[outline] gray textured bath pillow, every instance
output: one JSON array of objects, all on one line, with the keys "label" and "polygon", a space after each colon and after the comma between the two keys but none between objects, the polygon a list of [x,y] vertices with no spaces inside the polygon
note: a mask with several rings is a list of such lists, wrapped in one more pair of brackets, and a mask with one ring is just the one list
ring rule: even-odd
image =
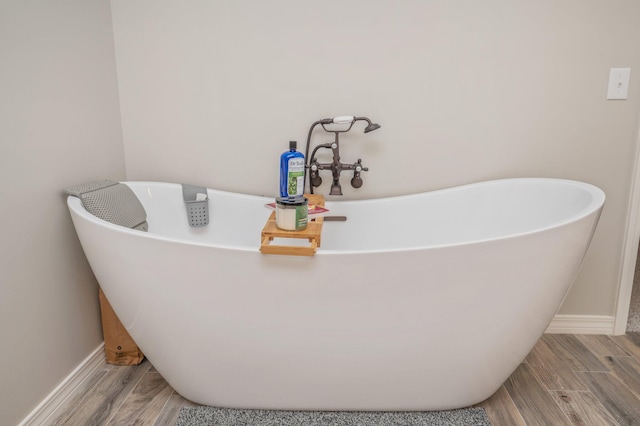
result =
[{"label": "gray textured bath pillow", "polygon": [[83,205],[86,210],[95,216],[108,222],[138,230],[144,231],[148,231],[147,217],[145,209],[131,189],[126,185],[108,180],[94,182],[65,189],[65,193],[80,198]]}]

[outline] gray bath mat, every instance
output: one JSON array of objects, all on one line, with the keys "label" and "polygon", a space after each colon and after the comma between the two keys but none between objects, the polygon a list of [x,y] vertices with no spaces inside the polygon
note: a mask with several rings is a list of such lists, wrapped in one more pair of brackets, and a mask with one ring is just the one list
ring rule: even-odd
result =
[{"label": "gray bath mat", "polygon": [[483,408],[469,408],[447,411],[411,412],[353,412],[331,411],[286,411],[230,409],[201,406],[199,407],[186,407],[182,408],[175,426],[224,426],[239,425],[262,426],[393,426],[491,426]]}]

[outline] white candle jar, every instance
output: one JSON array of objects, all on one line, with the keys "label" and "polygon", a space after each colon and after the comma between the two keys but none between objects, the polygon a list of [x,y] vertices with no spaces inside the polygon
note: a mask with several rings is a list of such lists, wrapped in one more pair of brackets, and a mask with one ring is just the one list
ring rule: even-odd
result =
[{"label": "white candle jar", "polygon": [[276,200],[276,226],[281,229],[291,231],[298,231],[306,229],[308,221],[308,199],[304,197],[278,197]]}]

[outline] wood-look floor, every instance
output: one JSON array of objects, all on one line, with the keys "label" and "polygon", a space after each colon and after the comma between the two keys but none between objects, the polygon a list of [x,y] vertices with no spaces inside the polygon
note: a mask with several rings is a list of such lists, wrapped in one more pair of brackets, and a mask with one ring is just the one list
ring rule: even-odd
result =
[{"label": "wood-look floor", "polygon": [[[541,425],[545,426],[576,425],[594,426],[601,425],[640,425],[640,333],[630,333],[623,336],[559,335],[544,335],[521,365],[493,396],[478,406],[484,407],[493,426]],[[174,425],[181,407],[194,405],[176,393],[146,360],[141,365],[133,367],[120,367],[104,364],[86,384],[85,392],[66,404],[66,410],[53,424],[64,425]]]}]

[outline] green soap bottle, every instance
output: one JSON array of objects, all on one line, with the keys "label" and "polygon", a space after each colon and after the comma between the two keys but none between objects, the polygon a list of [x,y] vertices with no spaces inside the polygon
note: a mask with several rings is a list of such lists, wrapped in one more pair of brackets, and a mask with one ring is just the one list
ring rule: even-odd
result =
[{"label": "green soap bottle", "polygon": [[303,196],[304,186],[305,164],[304,155],[297,151],[297,141],[289,141],[289,150],[283,153],[280,158],[280,197],[299,197]]}]

